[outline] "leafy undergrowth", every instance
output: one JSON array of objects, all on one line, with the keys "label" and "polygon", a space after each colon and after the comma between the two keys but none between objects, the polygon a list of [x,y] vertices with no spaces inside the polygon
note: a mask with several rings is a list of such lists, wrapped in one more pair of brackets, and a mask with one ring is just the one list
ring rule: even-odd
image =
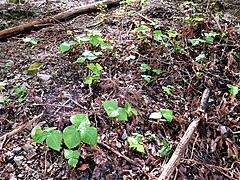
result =
[{"label": "leafy undergrowth", "polygon": [[[203,91],[208,87],[211,91],[206,111],[197,130],[189,144],[179,165],[171,178],[184,179],[238,179],[240,174],[239,153],[240,108],[239,104],[240,68],[240,49],[239,44],[240,34],[237,30],[238,21],[234,18],[226,19],[220,12],[214,11],[214,4],[204,6],[190,2],[172,4],[166,1],[164,6],[155,4],[154,12],[148,10],[149,4],[122,3],[117,9],[106,11],[101,7],[101,14],[81,15],[71,21],[40,30],[22,37],[10,39],[6,42],[0,44],[1,51],[0,90],[0,105],[1,135],[13,130],[42,112],[44,115],[29,128],[12,137],[5,138],[1,143],[0,176],[4,178],[37,179],[76,179],[153,179],[159,176],[164,166],[171,156],[190,123],[199,116],[197,112]],[[83,120],[72,120],[80,115]],[[139,11],[142,5],[144,10]]]}]

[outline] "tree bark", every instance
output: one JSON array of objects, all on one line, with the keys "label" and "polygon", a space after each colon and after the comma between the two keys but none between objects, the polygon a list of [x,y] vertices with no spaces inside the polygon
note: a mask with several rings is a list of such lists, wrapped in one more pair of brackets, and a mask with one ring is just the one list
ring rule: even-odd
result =
[{"label": "tree bark", "polygon": [[50,26],[50,23],[58,21],[62,21],[67,20],[71,18],[75,17],[81,14],[90,12],[95,11],[97,10],[98,6],[102,3],[106,4],[109,7],[117,6],[121,1],[122,0],[105,0],[107,1],[102,1],[73,8],[70,9],[66,11],[53,16],[38,20],[25,24],[9,28],[0,31],[0,40],[6,38],[11,37],[18,34],[30,31],[31,30],[39,29],[43,27]]}]

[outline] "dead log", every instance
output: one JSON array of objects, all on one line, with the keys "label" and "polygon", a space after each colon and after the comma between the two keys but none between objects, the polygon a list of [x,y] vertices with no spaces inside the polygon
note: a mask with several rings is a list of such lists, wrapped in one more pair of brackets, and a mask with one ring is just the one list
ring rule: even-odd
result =
[{"label": "dead log", "polygon": [[[178,165],[183,155],[185,150],[189,143],[193,135],[196,130],[199,123],[201,119],[201,117],[196,118],[198,119],[193,120],[187,129],[184,135],[180,141],[173,154],[168,162],[164,168],[161,174],[158,178],[158,180],[166,180],[170,179],[171,176],[174,171]],[[210,92],[210,90],[209,89],[205,89],[202,96],[200,105],[198,109],[198,110],[201,115],[205,115],[204,114],[207,104]]]},{"label": "dead log", "polygon": [[0,40],[3,39],[22,33],[27,32],[31,30],[39,29],[43,27],[50,26],[52,22],[68,20],[69,19],[78,16],[78,15],[94,11],[96,11],[100,4],[104,3],[105,4],[109,7],[117,6],[121,1],[122,0],[105,0],[107,1],[102,1],[73,8],[72,8],[66,11],[53,16],[38,20],[25,24],[9,28],[0,31]]}]

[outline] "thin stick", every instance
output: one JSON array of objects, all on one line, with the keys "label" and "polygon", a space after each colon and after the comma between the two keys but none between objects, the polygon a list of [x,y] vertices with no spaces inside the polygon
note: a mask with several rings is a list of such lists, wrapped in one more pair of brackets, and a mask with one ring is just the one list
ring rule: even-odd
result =
[{"label": "thin stick", "polygon": [[[196,130],[201,118],[196,118],[198,119],[193,120],[191,124],[189,126],[184,135],[180,141],[173,154],[168,162],[164,168],[163,172],[161,174],[158,179],[159,180],[168,180],[171,176],[174,171],[178,165],[183,155],[185,150],[189,143],[193,135]],[[199,112],[205,112],[206,107],[208,100],[210,92],[210,90],[209,89],[205,89],[205,91],[204,91],[201,99],[201,103],[198,109]]]},{"label": "thin stick", "polygon": [[43,115],[43,111],[42,113],[33,117],[32,120],[31,120],[20,126],[12,131],[7,133],[0,137],[0,140],[3,140],[1,144],[1,148],[2,148],[4,143],[6,140],[6,138],[14,135],[22,131],[26,128],[33,124],[35,121]]},{"label": "thin stick", "polygon": [[141,167],[141,165],[136,162],[128,157],[124,155],[123,155],[119,152],[112,148],[106,144],[98,141],[98,145],[102,146],[106,148],[114,153],[120,157],[123,158],[128,162],[136,166]]}]

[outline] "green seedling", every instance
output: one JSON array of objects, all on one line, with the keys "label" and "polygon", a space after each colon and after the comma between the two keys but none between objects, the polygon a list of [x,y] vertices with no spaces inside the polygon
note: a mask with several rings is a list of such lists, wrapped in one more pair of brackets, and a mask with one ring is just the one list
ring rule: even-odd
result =
[{"label": "green seedling", "polygon": [[195,58],[195,62],[196,60],[198,62],[207,60],[206,55],[204,54],[200,54]]},{"label": "green seedling", "polygon": [[218,33],[214,32],[210,32],[208,33],[204,33],[206,42],[209,43],[213,43],[214,39],[217,35],[220,35]]},{"label": "green seedling", "polygon": [[20,103],[24,102],[25,98],[24,98],[27,93],[26,89],[23,87],[18,86],[16,87],[15,88],[15,92],[17,93],[18,97],[17,101]]},{"label": "green seedling", "polygon": [[73,167],[75,168],[78,162],[78,157],[79,159],[80,153],[76,150],[71,150],[65,149],[64,152],[64,156],[67,160],[68,158],[68,164]]},{"label": "green seedling", "polygon": [[146,72],[147,70],[151,70],[151,67],[146,64],[142,63],[144,64],[141,64],[140,70],[142,71],[140,72]]},{"label": "green seedling", "polygon": [[74,151],[70,150],[73,148],[75,148],[82,142],[91,145],[96,145],[97,143],[97,130],[95,127],[91,127],[91,124],[86,114],[78,114],[71,116],[70,120],[72,124],[71,126],[68,126],[64,128],[63,132],[56,130],[56,127],[54,127],[46,128],[42,130],[40,127],[35,129],[35,132],[32,137],[33,141],[38,143],[42,143],[46,140],[46,145],[52,149],[58,151],[62,150],[61,149],[62,141],[69,149],[64,151],[64,157],[69,160],[68,161],[69,165],[73,167],[76,167],[80,154],[78,151]]},{"label": "green seedling", "polygon": [[86,66],[91,70],[93,75],[89,76],[87,76],[85,82],[91,86],[92,83],[99,80],[100,78],[100,73],[102,69],[103,69],[101,65],[97,63],[95,64],[91,63]]},{"label": "green seedling", "polygon": [[168,94],[172,94],[172,92],[171,92],[174,87],[170,85],[166,85],[168,86],[162,86],[162,89]]},{"label": "green seedling", "polygon": [[160,75],[161,74],[161,70],[159,69],[153,69],[152,71],[156,73],[158,75]]},{"label": "green seedling", "polygon": [[38,44],[38,41],[32,38],[30,38],[27,37],[22,39],[23,41],[24,42],[28,42],[35,45]]},{"label": "green seedling", "polygon": [[158,112],[150,113],[152,114],[148,117],[151,119],[157,119],[157,120],[162,118],[163,116],[167,121],[172,122],[173,116],[173,111],[169,109],[160,109],[160,112]]},{"label": "green seedling", "polygon": [[27,70],[27,72],[29,75],[33,75],[37,74],[41,66],[41,63],[37,62],[35,62],[31,64]]},{"label": "green seedling", "polygon": [[70,50],[72,45],[76,45],[78,43],[74,41],[68,41],[66,42],[62,42],[64,43],[60,44],[59,49],[62,53],[64,53]]},{"label": "green seedling", "polygon": [[81,63],[85,62],[87,60],[94,60],[98,58],[98,56],[102,55],[104,53],[100,52],[93,52],[86,50],[82,53],[82,54],[76,61],[76,62]]},{"label": "green seedling", "polygon": [[229,89],[230,87],[231,94],[234,96],[238,94],[239,92],[239,88],[236,86],[234,86],[230,84],[226,85],[228,86]]},{"label": "green seedling", "polygon": [[172,151],[172,147],[169,142],[168,142],[166,138],[163,138],[163,142],[162,140],[163,146],[160,151],[160,155],[165,156],[166,156],[170,155]]},{"label": "green seedling", "polygon": [[133,115],[131,114],[137,115],[137,111],[136,109],[131,107],[130,103],[126,102],[125,106],[124,108],[120,107],[118,107],[118,103],[117,101],[109,100],[110,101],[106,101],[102,102],[103,106],[109,117],[116,118],[120,121],[127,121],[129,116],[130,117]]},{"label": "green seedling", "polygon": [[152,77],[153,76],[147,75],[141,75],[144,79],[145,81],[150,82],[150,81]]},{"label": "green seedling", "polygon": [[132,135],[128,137],[127,138],[127,142],[128,142],[130,146],[128,147],[130,147],[137,150],[139,152],[144,153],[144,149],[143,145],[142,145],[138,143],[142,142],[143,135],[136,133],[132,133]]}]

